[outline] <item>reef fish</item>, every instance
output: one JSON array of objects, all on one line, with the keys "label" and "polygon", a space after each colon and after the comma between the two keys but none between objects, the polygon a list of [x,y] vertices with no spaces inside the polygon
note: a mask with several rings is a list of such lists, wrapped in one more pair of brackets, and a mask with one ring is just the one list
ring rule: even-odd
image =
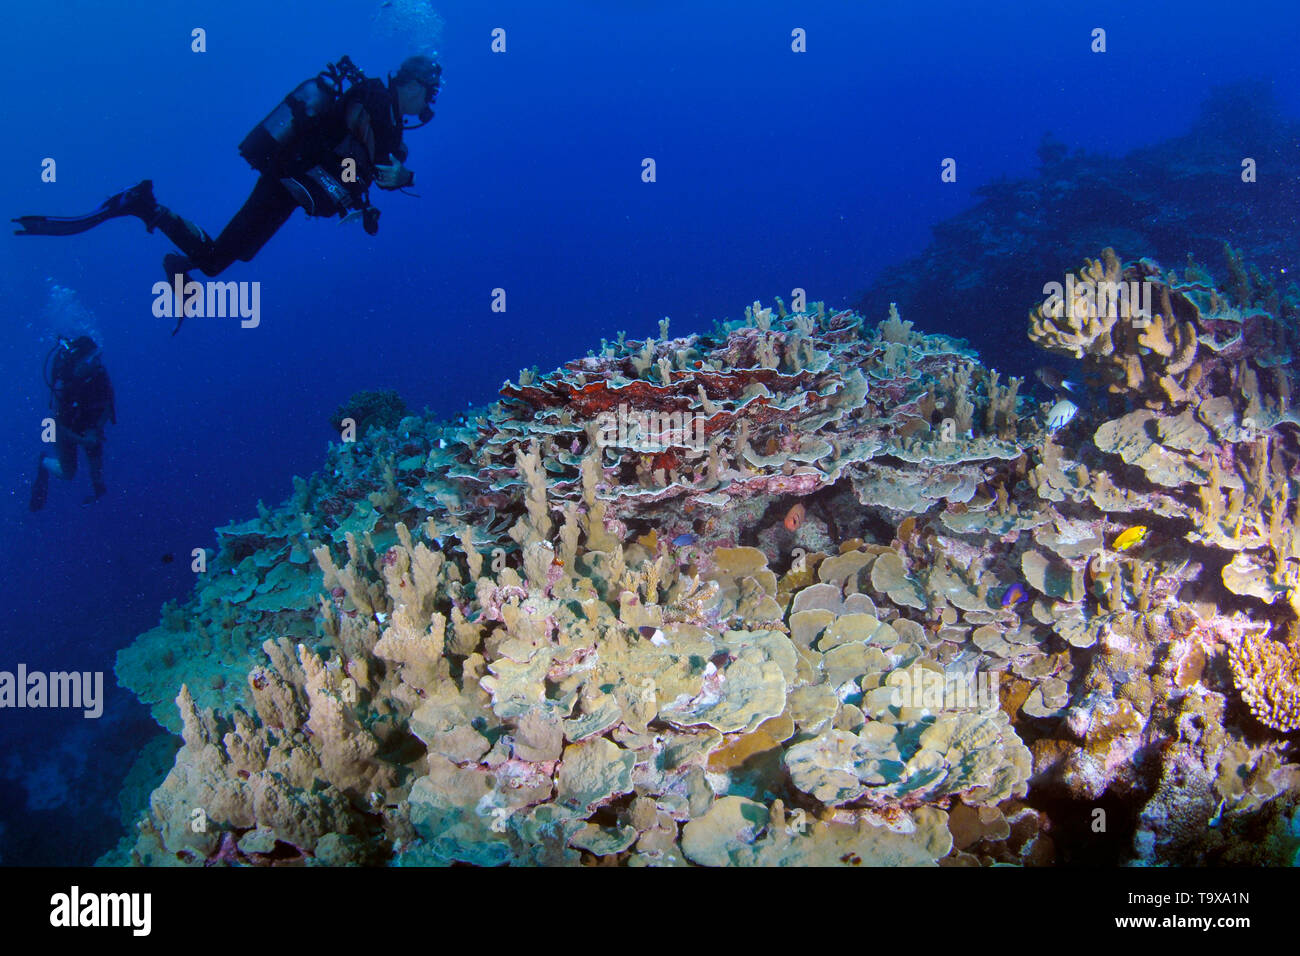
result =
[{"label": "reef fish", "polygon": [[1050,432],[1054,432],[1068,424],[1075,417],[1079,410],[1078,406],[1067,399],[1061,399],[1048,411],[1047,426]]},{"label": "reef fish", "polygon": [[1135,525],[1122,532],[1113,540],[1112,547],[1117,551],[1124,551],[1129,549],[1143,541],[1149,532],[1149,528],[1143,525]]},{"label": "reef fish", "polygon": [[1080,384],[1067,380],[1054,368],[1044,366],[1036,369],[1035,376],[1041,383],[1054,392],[1059,394],[1063,392],[1078,394],[1083,393]]},{"label": "reef fish", "polygon": [[666,646],[669,642],[663,633],[661,629],[648,625],[640,626],[638,630],[641,636],[657,646]]},{"label": "reef fish", "polygon": [[680,534],[672,539],[671,544],[675,547],[679,548],[688,547],[695,544],[699,538],[694,534],[689,532]]},{"label": "reef fish", "polygon": [[806,514],[806,507],[801,503],[796,503],[787,513],[783,521],[784,528],[792,532],[797,531],[802,524]]},{"label": "reef fish", "polygon": [[1002,607],[1009,607],[1028,599],[1029,595],[1025,587],[1021,582],[1017,581],[1008,586],[1003,594],[1000,602]]}]

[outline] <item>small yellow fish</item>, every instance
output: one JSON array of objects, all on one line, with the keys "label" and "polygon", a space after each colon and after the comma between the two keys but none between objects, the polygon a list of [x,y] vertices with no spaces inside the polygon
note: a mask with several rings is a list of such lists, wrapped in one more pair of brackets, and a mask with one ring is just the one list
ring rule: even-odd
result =
[{"label": "small yellow fish", "polygon": [[1123,551],[1127,550],[1143,541],[1149,532],[1149,528],[1142,525],[1137,525],[1127,529],[1119,534],[1113,541],[1112,546],[1116,551]]}]

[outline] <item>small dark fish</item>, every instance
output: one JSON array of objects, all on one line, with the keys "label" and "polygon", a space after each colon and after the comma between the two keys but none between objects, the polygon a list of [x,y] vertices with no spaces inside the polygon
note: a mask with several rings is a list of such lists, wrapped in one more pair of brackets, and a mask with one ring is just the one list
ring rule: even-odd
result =
[{"label": "small dark fish", "polygon": [[709,658],[709,662],[713,664],[716,669],[721,670],[736,659],[736,658],[725,651],[718,651]]},{"label": "small dark fish", "polygon": [[661,629],[651,625],[643,625],[637,629],[642,638],[657,646],[666,646],[669,642]]},{"label": "small dark fish", "polygon": [[1080,384],[1064,379],[1060,372],[1051,367],[1043,366],[1036,369],[1035,375],[1039,382],[1057,394],[1070,393],[1077,395],[1083,393]]},{"label": "small dark fish", "polygon": [[679,548],[688,547],[695,544],[698,540],[697,535],[688,532],[677,535],[671,542],[672,546]]},{"label": "small dark fish", "polygon": [[1009,607],[1028,599],[1029,595],[1024,585],[1020,582],[1015,582],[1005,589],[1000,603],[1002,607]]},{"label": "small dark fish", "polygon": [[161,562],[164,564],[168,564],[174,561],[174,553],[167,553],[161,556]]}]

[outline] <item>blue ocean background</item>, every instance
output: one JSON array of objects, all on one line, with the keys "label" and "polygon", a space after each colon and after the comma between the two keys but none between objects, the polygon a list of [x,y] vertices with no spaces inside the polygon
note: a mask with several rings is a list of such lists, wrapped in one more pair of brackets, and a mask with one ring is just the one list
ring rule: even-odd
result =
[{"label": "blue ocean background", "polygon": [[[882,268],[920,252],[934,224],[970,205],[981,183],[1035,174],[1038,141],[1049,130],[1073,148],[1114,155],[1185,132],[1212,87],[1232,80],[1270,78],[1283,113],[1300,117],[1300,9],[1293,3],[1055,3],[645,2],[459,3],[369,2],[71,2],[8,5],[0,38],[6,138],[0,161],[6,215],[85,213],[114,192],[149,176],[159,200],[216,235],[256,181],[235,146],[291,88],[346,52],[369,75],[386,76],[408,54],[435,46],[445,70],[435,121],[406,136],[418,197],[379,192],[380,233],[296,215],[252,263],[236,263],[222,279],[261,282],[261,326],[243,330],[236,319],[189,319],[178,336],[150,310],[168,241],[126,218],[69,239],[4,237],[0,282],[6,333],[0,340],[0,408],[8,426],[2,446],[0,669],[103,671],[106,711],[98,721],[67,711],[0,710],[0,863],[91,863],[124,833],[117,796],[129,767],[158,727],[112,676],[114,653],[157,622],[160,605],[191,590],[190,550],[214,545],[213,527],[252,516],[322,464],[334,409],[360,388],[396,388],[411,407],[447,416],[493,399],[502,381],[535,364],[545,371],[617,335],[656,335],[663,316],[683,335],[800,287],[831,306],[851,307]],[[26,511],[47,397],[40,366],[57,333],[87,329],[99,340],[116,387],[118,424],[108,430],[105,499],[85,508],[86,468],[71,483],[55,482],[43,513]],[[1006,354],[1026,351],[1024,312],[980,312],[961,316],[905,315],[923,329],[961,334],[963,322],[1004,329]],[[1107,53],[1090,53],[1090,31],[1107,29]],[[939,181],[944,156],[958,160],[957,182]],[[793,28],[806,29],[808,53],[790,51]],[[657,183],[641,182],[642,158],[657,161]],[[490,51],[492,29],[506,30],[507,53]],[[40,181],[45,157],[57,160],[57,182]],[[206,30],[206,53],[191,52],[193,28]],[[495,288],[506,289],[507,312],[491,310]]]}]

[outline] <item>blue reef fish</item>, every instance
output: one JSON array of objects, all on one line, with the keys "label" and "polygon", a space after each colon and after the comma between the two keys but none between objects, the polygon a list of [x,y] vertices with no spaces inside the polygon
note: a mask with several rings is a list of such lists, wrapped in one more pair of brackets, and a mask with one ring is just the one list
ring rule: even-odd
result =
[{"label": "blue reef fish", "polygon": [[1028,599],[1029,594],[1023,583],[1017,581],[1008,586],[1004,592],[1000,602],[1002,607],[1009,607]]},{"label": "blue reef fish", "polygon": [[1048,431],[1054,432],[1069,424],[1077,414],[1079,410],[1078,406],[1067,399],[1060,399],[1049,411],[1047,421]]},{"label": "blue reef fish", "polygon": [[688,547],[695,544],[698,540],[697,535],[688,532],[680,534],[671,540],[671,545],[678,548]]},{"label": "blue reef fish", "polygon": [[1211,828],[1218,828],[1222,822],[1222,814],[1227,800],[1221,800],[1213,816],[1208,820],[1206,825]]},{"label": "blue reef fish", "polygon": [[1064,379],[1060,372],[1053,368],[1043,366],[1036,369],[1035,375],[1040,382],[1059,396],[1064,392],[1072,393],[1080,396],[1083,392],[1082,386],[1077,383]]}]

